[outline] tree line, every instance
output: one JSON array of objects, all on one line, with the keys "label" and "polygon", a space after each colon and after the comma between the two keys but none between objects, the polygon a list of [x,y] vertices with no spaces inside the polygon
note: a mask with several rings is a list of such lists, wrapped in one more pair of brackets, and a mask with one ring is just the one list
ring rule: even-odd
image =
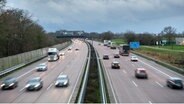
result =
[{"label": "tree line", "polygon": [[100,41],[106,40],[110,40],[114,38],[121,38],[127,42],[127,44],[133,41],[139,41],[141,45],[156,45],[156,42],[158,42],[158,44],[162,44],[163,43],[159,43],[163,40],[167,40],[167,42],[169,45],[173,44],[173,41],[174,43],[176,37],[184,37],[184,32],[180,33],[176,33],[176,29],[175,28],[171,26],[168,26],[164,28],[159,34],[149,33],[148,32],[142,33],[136,33],[132,31],[128,31],[123,33],[114,33],[110,31],[100,33],[94,32],[88,33],[89,38],[93,38]]},{"label": "tree line", "polygon": [[60,43],[61,43],[67,40],[59,39],[56,38],[48,33],[46,33],[42,26],[37,23],[37,22],[32,20],[32,15],[29,14],[28,11],[26,11],[19,9],[4,9],[6,2],[6,0],[0,0],[0,57],[4,57],[21,53],[37,49],[49,46]]}]

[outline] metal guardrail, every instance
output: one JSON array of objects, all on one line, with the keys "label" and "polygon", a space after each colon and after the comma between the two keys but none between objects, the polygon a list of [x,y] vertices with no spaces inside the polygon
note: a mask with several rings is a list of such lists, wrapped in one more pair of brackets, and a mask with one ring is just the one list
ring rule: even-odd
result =
[{"label": "metal guardrail", "polygon": [[[79,93],[79,97],[78,98],[77,103],[84,103],[84,100],[86,92],[88,80],[89,71],[90,67],[89,69],[90,64],[91,54],[91,47],[87,41],[86,43],[88,46],[89,51],[87,63],[85,72],[83,80],[81,87],[81,89]],[[100,63],[100,59],[98,54],[96,50],[94,48],[96,57],[98,71],[99,79],[100,89],[101,103],[105,103],[103,104],[107,103],[107,95],[105,83],[102,70],[102,67]],[[96,97],[98,96],[93,96]]]},{"label": "metal guardrail", "polygon": [[104,80],[105,80],[103,76],[102,69],[102,67],[100,63],[100,59],[98,54],[95,48],[95,53],[97,58],[98,70],[100,78],[99,81],[100,79],[100,87],[101,91],[100,89],[101,93],[102,99],[101,98],[102,103],[106,104],[107,102],[107,94],[105,86],[105,84]]},{"label": "metal guardrail", "polygon": [[88,47],[89,52],[88,50],[89,53],[88,54],[87,64],[84,77],[83,81],[79,95],[79,97],[77,103],[83,103],[85,94],[86,93],[86,89],[88,78],[89,68],[91,56],[91,49],[88,43],[86,41],[86,43]]},{"label": "metal guardrail", "polygon": [[[45,56],[47,55],[36,58],[31,59],[31,60],[17,65],[9,68],[2,71],[0,71],[0,77],[14,71],[24,66],[36,61],[41,59],[45,57],[47,57]],[[67,45],[63,47],[59,50],[66,48],[67,46],[68,45],[70,44],[68,44]]]}]

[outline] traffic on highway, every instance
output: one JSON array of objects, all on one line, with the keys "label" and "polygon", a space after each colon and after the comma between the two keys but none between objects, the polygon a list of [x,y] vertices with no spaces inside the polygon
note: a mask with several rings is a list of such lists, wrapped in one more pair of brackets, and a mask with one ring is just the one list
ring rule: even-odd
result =
[{"label": "traffic on highway", "polygon": [[[52,62],[50,56],[52,51],[48,48],[48,57],[42,59],[25,67],[20,70],[16,71],[1,79],[0,103],[70,103],[72,99],[74,99],[79,88],[79,80],[82,75],[84,69],[85,61],[87,57],[87,52],[89,51],[85,42],[77,39],[74,39],[72,44],[63,50],[56,52],[56,56],[59,57],[56,61],[56,57]],[[170,70],[154,62],[139,56],[133,54],[129,52],[131,50],[126,50],[126,55],[121,55],[118,48],[114,49],[108,47],[104,44],[94,41],[93,45],[99,54],[107,77],[106,78],[107,82],[109,82],[109,87],[112,91],[111,97],[113,97],[115,103],[179,103],[183,103],[184,94],[182,88],[183,90],[183,82],[184,76]]]}]

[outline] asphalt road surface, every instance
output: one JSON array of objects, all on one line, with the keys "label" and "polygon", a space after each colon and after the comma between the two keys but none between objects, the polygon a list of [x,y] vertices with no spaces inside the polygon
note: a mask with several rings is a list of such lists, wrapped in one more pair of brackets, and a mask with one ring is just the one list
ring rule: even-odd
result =
[{"label": "asphalt road surface", "polygon": [[[53,62],[47,62],[47,58],[45,58],[30,65],[25,67],[22,69],[15,72],[8,76],[6,77],[13,76],[18,78],[18,87],[14,89],[10,90],[1,90],[0,93],[0,103],[69,103],[72,97],[75,90],[76,84],[77,84],[79,80],[78,80],[81,75],[82,70],[86,60],[88,49],[86,44],[80,41],[77,40],[73,42],[71,51],[68,51],[67,48],[63,51],[65,52],[65,56],[60,56],[60,60]],[[25,87],[26,83],[29,79],[34,77],[38,77],[39,76],[42,78],[43,82],[43,88],[39,91],[26,91]],[[59,74],[66,74],[68,75],[70,80],[69,82],[69,86],[65,88],[55,88],[54,83]],[[48,70],[44,72],[36,72],[35,67],[41,63],[42,63],[46,62],[48,66]],[[75,48],[79,48],[79,51],[76,51]],[[2,82],[3,78],[1,81]]]},{"label": "asphalt road surface", "polygon": [[[98,43],[97,42],[93,42],[93,44],[102,59],[103,54],[107,54],[111,57],[110,58],[109,60],[104,60],[102,61],[104,65],[106,71],[112,88],[114,93],[115,103],[184,103],[184,90],[176,90],[171,89],[166,86],[166,79],[170,77],[179,77],[183,79],[184,79],[184,76],[183,76],[172,71],[154,62],[141,57],[138,57],[138,62],[131,62],[130,59],[131,54],[128,56],[120,56],[120,58],[116,60],[113,56],[114,53],[118,53],[118,49],[114,50],[113,50],[108,47],[102,45],[98,45]],[[148,75],[148,79],[136,79],[134,73],[135,73],[135,69],[140,67],[141,69],[141,67],[147,69]],[[120,69],[111,69],[111,62],[115,60],[119,62],[120,62]]]}]

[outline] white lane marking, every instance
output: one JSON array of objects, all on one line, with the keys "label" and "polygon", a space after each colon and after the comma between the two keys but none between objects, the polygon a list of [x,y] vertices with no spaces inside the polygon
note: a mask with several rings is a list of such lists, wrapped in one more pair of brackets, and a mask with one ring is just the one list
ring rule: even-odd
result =
[{"label": "white lane marking", "polygon": [[115,101],[115,103],[118,103],[116,98],[114,88],[112,87],[112,83],[110,79],[108,71],[106,70],[104,66],[104,62],[102,61],[101,61],[103,64],[103,66],[107,74],[107,75],[111,89],[112,89],[112,91]]},{"label": "white lane marking", "polygon": [[63,73],[62,71],[59,75],[63,74]]},{"label": "white lane marking", "polygon": [[27,72],[23,74],[16,78],[19,79],[29,73],[33,71],[34,70],[36,69],[34,67],[34,69],[27,71],[29,72]]},{"label": "white lane marking", "polygon": [[140,60],[140,62],[141,62],[146,65],[152,68],[166,76],[171,77],[171,76],[165,73],[154,67]]},{"label": "white lane marking", "polygon": [[156,81],[155,82],[161,87],[165,87],[163,85]]},{"label": "white lane marking", "polygon": [[53,83],[52,83],[48,86],[47,90],[49,90],[53,85]]},{"label": "white lane marking", "polygon": [[19,92],[23,91],[26,87],[23,87],[23,88],[19,90]]},{"label": "white lane marking", "polygon": [[138,86],[133,80],[132,82],[137,88]]},{"label": "white lane marking", "polygon": [[149,101],[148,100],[149,104],[153,104],[151,103],[153,102]]},{"label": "white lane marking", "polygon": [[127,72],[124,70],[123,71],[126,75]]}]

